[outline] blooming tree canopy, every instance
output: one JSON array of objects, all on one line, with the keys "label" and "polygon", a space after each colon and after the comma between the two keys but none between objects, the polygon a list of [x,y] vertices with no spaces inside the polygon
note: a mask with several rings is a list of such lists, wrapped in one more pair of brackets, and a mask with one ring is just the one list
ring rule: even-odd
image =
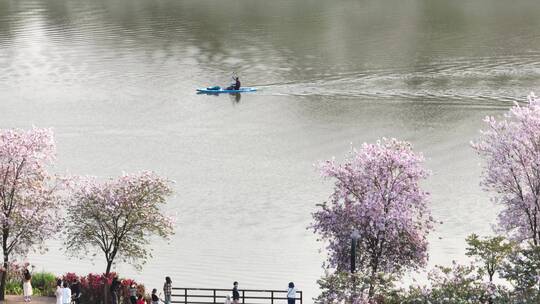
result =
[{"label": "blooming tree canopy", "polygon": [[166,198],[172,194],[169,181],[150,172],[143,172],[135,175],[124,175],[118,178],[100,182],[95,178],[86,178],[81,180],[72,194],[67,217],[66,234],[66,247],[69,252],[86,256],[89,249],[97,249],[103,253],[107,264],[106,275],[110,272],[113,262],[118,258],[140,268],[151,255],[150,236],[158,236],[166,239],[173,234],[173,220],[165,215],[159,208],[166,203]]},{"label": "blooming tree canopy", "polygon": [[[3,270],[7,271],[9,264],[9,258],[12,254],[25,255],[33,248],[44,249],[44,241],[59,229],[59,222],[58,205],[61,199],[56,193],[56,184],[48,173],[46,167],[54,161],[55,149],[54,138],[51,130],[35,128],[29,131],[9,129],[0,130],[0,217],[2,241],[3,263]],[[5,276],[3,274],[0,287],[0,299],[3,299],[5,287]]]},{"label": "blooming tree canopy", "polygon": [[535,245],[540,245],[540,101],[531,93],[528,105],[515,104],[502,120],[497,120],[493,117],[486,117],[487,130],[481,131],[482,137],[471,145],[485,161],[482,184],[486,191],[491,191],[495,193],[493,200],[502,204],[504,208],[499,215],[499,223],[502,230],[507,232],[515,239],[519,241],[530,240]]},{"label": "blooming tree canopy", "polygon": [[427,258],[427,235],[433,227],[433,222],[428,205],[428,193],[421,190],[419,183],[429,175],[423,167],[423,156],[414,154],[409,143],[392,139],[383,139],[374,144],[364,144],[360,150],[352,150],[343,164],[339,164],[334,160],[324,162],[320,166],[321,175],[334,181],[334,190],[329,202],[324,203],[319,210],[313,214],[314,220],[311,227],[327,245],[326,249],[329,255],[326,266],[337,271],[345,271],[349,268],[351,236],[355,229],[359,234],[355,269],[374,278],[370,283],[369,294],[371,298],[376,284],[375,279],[379,273],[399,275],[406,269],[415,269],[425,265]]}]

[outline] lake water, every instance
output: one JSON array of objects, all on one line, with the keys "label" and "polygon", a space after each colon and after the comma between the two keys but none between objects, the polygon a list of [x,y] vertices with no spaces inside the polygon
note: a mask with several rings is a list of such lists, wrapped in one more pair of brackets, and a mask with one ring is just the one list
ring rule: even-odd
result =
[{"label": "lake water", "polygon": [[[316,206],[331,194],[331,183],[321,180],[313,164],[334,156],[341,158],[352,146],[386,136],[411,141],[427,158],[426,166],[434,173],[424,187],[432,193],[432,208],[435,218],[443,222],[430,237],[430,265],[450,263],[452,259],[464,260],[464,238],[470,233],[490,234],[497,210],[478,186],[480,173],[479,160],[468,144],[478,136],[485,115],[499,115],[540,85],[540,3],[536,0],[496,1],[382,0],[91,0],[0,0],[0,128],[53,127],[58,147],[56,172],[107,177],[149,168],[176,181],[174,197],[170,199],[169,211],[178,214],[177,232],[169,244],[159,241],[153,243],[154,255],[140,274],[127,265],[115,267],[123,275],[136,277],[150,287],[161,287],[164,275],[171,275],[175,286],[227,288],[237,279],[241,288],[283,288],[293,280],[308,299],[317,295],[316,279],[320,277],[323,255],[312,233],[306,230]],[[68,271],[101,272],[106,268],[99,255],[94,263],[64,258],[61,241],[51,241],[49,253],[28,257],[38,268],[60,273]],[[229,83],[232,71],[239,73],[243,85],[259,87],[259,92],[238,97],[195,95],[195,88]]]}]

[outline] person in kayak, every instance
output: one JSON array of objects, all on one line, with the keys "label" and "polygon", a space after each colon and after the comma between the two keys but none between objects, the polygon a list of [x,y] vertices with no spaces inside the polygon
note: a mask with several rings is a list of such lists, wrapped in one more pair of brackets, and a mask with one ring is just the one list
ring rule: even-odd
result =
[{"label": "person in kayak", "polygon": [[239,90],[241,86],[241,84],[239,80],[239,78],[240,77],[236,76],[232,78],[236,81],[230,85],[230,86],[225,89],[227,90]]}]

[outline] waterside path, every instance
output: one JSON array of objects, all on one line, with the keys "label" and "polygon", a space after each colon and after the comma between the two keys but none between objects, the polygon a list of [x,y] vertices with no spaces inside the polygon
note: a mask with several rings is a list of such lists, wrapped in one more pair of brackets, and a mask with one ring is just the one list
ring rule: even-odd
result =
[{"label": "waterside path", "polygon": [[[55,302],[55,298],[53,297],[32,297],[32,301],[29,303],[38,304],[54,304]],[[6,301],[0,301],[0,303],[25,303],[23,299],[23,296],[19,295],[6,295],[5,300]]]}]

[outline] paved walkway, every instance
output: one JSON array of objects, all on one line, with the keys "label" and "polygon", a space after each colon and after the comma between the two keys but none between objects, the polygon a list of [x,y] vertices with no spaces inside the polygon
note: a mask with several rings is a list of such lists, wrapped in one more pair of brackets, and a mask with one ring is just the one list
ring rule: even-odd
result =
[{"label": "paved walkway", "polygon": [[[55,298],[51,297],[32,297],[32,301],[29,303],[34,304],[55,304]],[[0,301],[0,303],[25,303],[22,296],[20,296],[6,295],[5,301],[3,302]]]}]

